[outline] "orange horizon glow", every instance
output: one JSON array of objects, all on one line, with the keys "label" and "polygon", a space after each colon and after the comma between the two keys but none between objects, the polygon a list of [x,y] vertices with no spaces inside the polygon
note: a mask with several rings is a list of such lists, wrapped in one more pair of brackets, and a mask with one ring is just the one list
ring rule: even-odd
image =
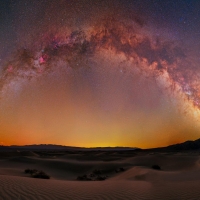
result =
[{"label": "orange horizon glow", "polygon": [[184,139],[180,140],[173,140],[175,141],[171,143],[167,143],[163,142],[163,143],[164,144],[160,143],[157,145],[154,144],[150,145],[149,146],[149,142],[144,143],[144,142],[141,144],[139,143],[134,146],[122,145],[102,145],[88,146],[75,145],[71,144],[51,143],[52,142],[47,143],[43,142],[45,143],[16,143],[2,142],[1,141],[0,146],[20,146],[37,145],[56,145],[65,146],[81,148],[138,148],[145,149],[154,148],[165,147],[171,145],[178,144],[189,140],[191,141],[199,139],[200,138],[189,138],[191,139],[186,138],[184,141]]}]

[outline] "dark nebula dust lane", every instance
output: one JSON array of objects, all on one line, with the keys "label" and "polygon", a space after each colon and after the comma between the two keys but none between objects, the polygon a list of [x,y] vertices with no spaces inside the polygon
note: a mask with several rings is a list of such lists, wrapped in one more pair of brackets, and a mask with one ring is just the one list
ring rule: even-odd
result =
[{"label": "dark nebula dust lane", "polygon": [[[4,39],[3,33],[0,41],[2,45],[1,55],[8,55],[1,64],[0,90],[1,96],[1,112],[3,139],[6,143],[14,143],[5,135],[17,136],[22,134],[24,139],[18,143],[46,141],[81,146],[115,146],[119,145],[126,146],[151,146],[168,144],[188,138],[190,134],[192,138],[197,137],[200,105],[200,86],[197,47],[191,48],[197,38],[193,38],[191,32],[182,32],[183,25],[177,28],[179,22],[188,22],[191,17],[190,13],[184,19],[181,14],[186,12],[183,4],[181,8],[183,11],[171,14],[176,5],[169,1],[169,7],[166,12],[164,4],[159,1],[151,1],[140,3],[136,1],[94,1],[39,1],[35,0],[28,3],[22,0],[18,2],[9,1],[3,6],[9,9],[9,14],[2,15],[7,18],[2,21],[5,29],[0,32],[15,31]],[[161,19],[153,15],[162,16],[166,25],[161,24]],[[146,140],[156,140],[149,145]],[[9,119],[11,119],[12,125],[9,129]],[[142,124],[146,124],[149,128],[144,128]],[[191,8],[196,5],[191,1]],[[197,32],[199,28],[192,29]],[[94,136],[98,138],[93,140]],[[173,20],[177,17],[177,21]]]}]

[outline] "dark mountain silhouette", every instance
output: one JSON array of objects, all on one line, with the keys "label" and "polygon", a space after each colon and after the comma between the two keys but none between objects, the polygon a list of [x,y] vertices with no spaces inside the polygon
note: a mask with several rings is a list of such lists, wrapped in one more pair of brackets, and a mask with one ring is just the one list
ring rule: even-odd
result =
[{"label": "dark mountain silhouette", "polygon": [[157,152],[162,151],[189,151],[200,150],[200,139],[198,139],[193,141],[189,140],[182,143],[179,143],[171,145],[165,147],[161,147],[148,149],[142,149],[145,151],[159,151]]},{"label": "dark mountain silhouette", "polygon": [[200,149],[200,139],[198,139],[194,141],[186,141],[182,143],[171,145],[167,147],[164,147],[170,150],[180,150],[178,151],[183,150],[196,150]]},{"label": "dark mountain silhouette", "polygon": [[95,147],[91,148],[79,147],[68,146],[49,144],[41,144],[37,145],[35,144],[31,145],[17,146],[19,145],[4,146],[0,146],[0,151],[127,151],[131,150],[138,151],[185,151],[196,150],[200,150],[200,139],[196,139],[198,140],[190,141],[186,141],[182,143],[175,144],[164,147],[153,148],[149,149],[142,149],[135,147]]},{"label": "dark mountain silhouette", "polygon": [[79,151],[112,151],[125,150],[123,151],[129,150],[133,150],[138,149],[140,148],[128,147],[97,147],[89,148],[81,147],[65,146],[61,145],[47,144],[37,144],[39,145],[34,144],[32,145],[28,145],[20,146],[16,145],[6,146],[0,146],[0,151],[17,151],[15,150],[22,151],[76,151],[74,150]]}]

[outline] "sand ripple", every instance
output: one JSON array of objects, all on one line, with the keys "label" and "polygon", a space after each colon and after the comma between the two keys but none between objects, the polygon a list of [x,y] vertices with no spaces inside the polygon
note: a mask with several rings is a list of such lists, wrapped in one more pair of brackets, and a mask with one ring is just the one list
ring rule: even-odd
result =
[{"label": "sand ripple", "polygon": [[193,199],[200,199],[200,192],[199,187],[200,181],[190,181],[182,183],[180,182],[170,183],[155,184],[149,183],[145,181],[131,181],[125,180],[121,181],[106,181],[98,182],[100,181],[92,182],[66,181],[56,180],[43,180],[23,177],[0,175],[0,199],[5,200],[53,200],[66,200],[64,199],[71,200],[78,200],[83,199],[87,200],[91,199],[100,200],[125,200],[123,199],[132,200],[163,199],[180,199],[184,200]]}]

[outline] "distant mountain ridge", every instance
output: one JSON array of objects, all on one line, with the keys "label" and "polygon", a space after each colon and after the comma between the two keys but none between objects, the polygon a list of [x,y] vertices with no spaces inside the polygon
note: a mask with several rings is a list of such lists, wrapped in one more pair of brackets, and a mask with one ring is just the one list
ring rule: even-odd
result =
[{"label": "distant mountain ridge", "polygon": [[81,151],[102,150],[110,151],[122,150],[133,150],[138,149],[140,148],[132,147],[94,147],[88,148],[84,147],[80,147],[66,146],[62,145],[46,144],[35,144],[31,145],[26,145],[20,146],[16,145],[6,146],[0,146],[0,150],[26,150],[31,151],[44,150],[42,151],[48,150],[52,150],[69,151],[77,150]]},{"label": "distant mountain ridge", "polygon": [[166,148],[170,150],[195,150],[200,149],[200,139],[196,139],[198,140],[190,141],[192,140],[185,141],[185,142],[172,145],[170,145],[164,148]]},{"label": "distant mountain ridge", "polygon": [[152,148],[150,149],[144,149],[142,150],[149,151],[185,151],[200,150],[200,138],[196,140],[193,140],[195,141],[189,140],[184,142],[171,145],[163,147]]},{"label": "distant mountain ridge", "polygon": [[125,151],[130,150],[139,150],[162,151],[179,151],[196,150],[200,150],[200,138],[198,139],[193,141],[189,140],[182,143],[175,144],[164,147],[153,148],[149,149],[142,149],[135,147],[90,147],[92,148],[81,147],[67,146],[51,144],[40,144],[26,145],[20,146],[16,145],[6,146],[0,146],[0,151],[14,151],[18,150],[29,151],[52,151],[56,150],[59,151],[90,151],[116,151],[121,150]]}]

